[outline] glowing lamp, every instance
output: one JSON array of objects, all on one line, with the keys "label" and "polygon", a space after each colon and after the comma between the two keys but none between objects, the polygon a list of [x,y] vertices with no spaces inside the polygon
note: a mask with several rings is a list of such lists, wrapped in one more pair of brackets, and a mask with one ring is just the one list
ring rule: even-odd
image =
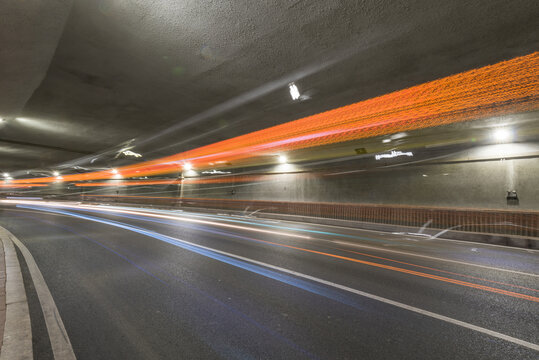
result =
[{"label": "glowing lamp", "polygon": [[188,171],[192,170],[192,164],[188,163],[184,163],[186,164],[183,164],[183,170]]},{"label": "glowing lamp", "polygon": [[513,137],[513,133],[510,129],[501,127],[502,128],[498,128],[493,131],[492,136],[495,141],[499,143],[506,143],[512,141]]},{"label": "glowing lamp", "polygon": [[289,86],[289,88],[290,94],[293,100],[296,100],[300,98],[300,93],[298,88],[294,83],[290,83]]}]

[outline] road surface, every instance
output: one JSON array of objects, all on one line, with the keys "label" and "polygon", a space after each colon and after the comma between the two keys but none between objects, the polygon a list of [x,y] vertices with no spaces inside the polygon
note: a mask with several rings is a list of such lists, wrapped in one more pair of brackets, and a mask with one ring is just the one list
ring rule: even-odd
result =
[{"label": "road surface", "polygon": [[[539,355],[539,251],[429,238],[421,235],[394,234],[337,227],[213,214],[131,208],[71,205],[51,206],[30,202],[26,204],[5,204],[0,206],[0,224],[16,236],[32,254],[53,297],[78,359],[303,359],[536,359]],[[43,319],[28,273],[23,266],[34,335],[34,352],[40,359],[53,358]]]}]

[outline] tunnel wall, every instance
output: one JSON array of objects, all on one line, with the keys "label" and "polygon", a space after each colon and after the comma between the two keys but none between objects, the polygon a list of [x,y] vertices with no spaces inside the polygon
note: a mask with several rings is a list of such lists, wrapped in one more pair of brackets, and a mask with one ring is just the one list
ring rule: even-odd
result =
[{"label": "tunnel wall", "polygon": [[[420,165],[411,165],[364,170],[352,163],[343,169],[323,172],[309,171],[289,165],[280,172],[255,175],[226,177],[224,182],[200,184],[198,176],[186,178],[182,185],[121,186],[80,188],[60,183],[36,191],[45,195],[81,194],[161,197],[175,197],[209,199],[344,203],[460,208],[520,210],[539,210],[539,156],[539,144],[525,145],[506,144],[519,156],[504,158],[484,155],[493,149],[486,147],[479,147],[438,162],[430,162]],[[516,190],[518,197],[518,205],[512,200],[509,205],[506,197],[509,190]],[[112,184],[123,180],[107,180]]]},{"label": "tunnel wall", "polygon": [[[357,221],[371,223],[399,225],[419,228],[427,223],[434,229],[452,229],[469,232],[539,237],[539,158],[485,159],[481,161],[471,156],[464,159],[434,164],[380,169],[360,172],[350,169],[342,174],[302,172],[278,173],[245,179],[244,176],[233,177],[234,182],[205,184],[196,183],[196,177],[186,179],[182,189],[177,185],[145,187],[113,187],[105,190],[93,189],[84,196],[85,201],[155,205],[178,207],[219,209],[241,211],[246,214],[259,212]],[[519,203],[508,204],[506,197],[508,190],[516,190],[519,197]]]},{"label": "tunnel wall", "polygon": [[[538,152],[539,144],[525,145],[505,144],[504,153],[514,153],[506,158],[491,153],[492,147],[479,147],[452,157],[443,157],[443,161],[380,167],[368,170],[363,166],[348,165],[338,170],[308,171],[292,164],[281,165],[257,175],[239,174],[224,178],[191,176],[184,179],[183,184],[134,186],[82,187],[58,182],[44,189],[36,190],[38,194],[57,199],[92,201],[104,203],[128,203],[182,207],[238,210],[247,213],[260,212],[317,217],[419,227],[429,221],[432,228],[445,229],[455,227],[465,231],[538,237],[539,225],[539,159]],[[518,203],[507,201],[506,196],[508,190],[517,190]],[[124,180],[106,180],[112,185]]]},{"label": "tunnel wall", "polygon": [[[249,200],[270,200],[279,201],[356,203],[445,207],[501,209],[524,209],[535,210],[539,209],[539,159],[494,160],[481,162],[469,162],[405,167],[397,169],[385,169],[372,171],[354,172],[338,175],[315,175],[307,173],[271,174],[269,179],[257,182],[211,185],[189,184],[184,185],[183,196],[189,198],[215,198]],[[519,205],[508,205],[506,197],[508,190],[516,190],[519,200]]]},{"label": "tunnel wall", "polygon": [[[289,168],[290,172],[267,174],[245,180],[243,176],[235,176],[223,183],[201,184],[196,182],[197,177],[186,179],[182,187],[178,185],[124,186],[96,187],[83,188],[59,182],[44,188],[38,188],[22,194],[30,195],[55,196],[88,194],[122,196],[176,197],[210,199],[252,200],[271,201],[347,203],[390,205],[520,210],[539,210],[539,158],[534,156],[508,159],[493,159],[479,160],[471,156],[465,156],[465,159],[420,165],[383,168],[365,171],[349,166],[343,171],[326,171],[322,173],[297,171],[302,169]],[[508,190],[516,190],[518,197],[518,204],[507,202],[506,195]],[[108,180],[112,185],[120,180]]]}]

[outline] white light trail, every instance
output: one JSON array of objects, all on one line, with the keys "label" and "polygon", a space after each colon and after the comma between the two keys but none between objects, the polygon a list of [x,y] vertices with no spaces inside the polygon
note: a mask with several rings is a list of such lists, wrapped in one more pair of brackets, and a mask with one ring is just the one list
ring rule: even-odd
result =
[{"label": "white light trail", "polygon": [[203,224],[234,229],[264,233],[275,235],[299,238],[304,239],[311,239],[311,237],[289,233],[256,228],[251,227],[227,224],[211,221],[189,218],[179,215],[174,216],[138,211],[113,209],[102,206],[83,205],[75,204],[69,204],[54,202],[8,200],[0,200],[0,202],[7,203],[23,204],[54,207],[67,208],[86,210],[97,210],[105,212],[118,213],[136,215],[180,221]]}]

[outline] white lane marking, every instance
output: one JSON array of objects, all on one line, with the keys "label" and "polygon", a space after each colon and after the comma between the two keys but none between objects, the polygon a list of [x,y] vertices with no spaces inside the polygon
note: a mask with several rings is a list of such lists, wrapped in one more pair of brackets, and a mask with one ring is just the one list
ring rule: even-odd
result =
[{"label": "white lane marking", "polygon": [[472,245],[479,246],[486,246],[502,248],[506,250],[523,251],[530,253],[534,253],[539,252],[539,249],[527,248],[518,247],[503,245],[494,244],[486,243],[482,243],[470,241],[453,239],[443,238],[437,238],[435,239],[430,239],[432,240],[430,241],[443,243],[444,242],[455,242],[459,243],[463,245],[474,246]]},{"label": "white lane marking", "polygon": [[36,291],[41,305],[51,345],[55,360],[75,360],[76,358],[74,353],[67,333],[52,296],[40,271],[33,257],[27,248],[15,236],[8,232],[11,239],[20,250],[27,264]]},{"label": "white lane marking", "polygon": [[167,219],[178,221],[197,223],[222,227],[238,229],[248,231],[267,233],[275,235],[307,239],[312,238],[308,236],[284,232],[261,229],[253,227],[226,224],[213,221],[203,220],[190,218],[177,214],[173,216],[171,215],[166,215],[148,211],[118,210],[118,208],[101,206],[86,205],[70,204],[54,202],[28,201],[6,200],[0,200],[0,202],[27,204],[48,207],[57,207],[75,209],[86,210],[84,209],[97,210],[107,212],[137,215]]},{"label": "white lane marking", "polygon": [[[413,253],[359,244],[355,243],[318,238],[313,238],[306,236],[297,235],[288,233],[274,232],[266,230],[231,225],[208,221],[207,222],[193,219],[186,219],[183,217],[162,215],[154,213],[150,211],[134,211],[126,210],[118,211],[117,209],[124,209],[123,207],[105,206],[92,206],[82,205],[78,208],[96,208],[104,211],[111,212],[130,213],[145,216],[167,218],[180,221],[184,221],[201,222],[213,225],[236,228],[247,230],[264,232],[287,236],[325,241],[351,246],[411,256],[418,257],[447,262],[476,267],[505,272],[534,277],[539,277],[539,274],[528,273],[515,270],[494,267],[472,263]],[[11,202],[36,204],[43,205],[43,202],[35,201],[13,201]],[[52,207],[78,207],[76,206],[53,203]],[[526,249],[513,248],[505,246],[501,246],[506,250],[530,250]],[[473,243],[477,246],[485,245],[494,246],[500,245]],[[340,228],[339,226],[329,225],[322,225],[324,226]],[[401,244],[395,244],[395,246],[405,246]],[[381,232],[370,230],[365,230],[372,232]],[[0,200],[1,201],[7,202],[10,200]],[[448,240],[451,241],[463,242],[456,240]]]},{"label": "white lane marking", "polygon": [[[279,221],[294,224],[306,224],[321,227],[327,227],[359,232],[367,232],[374,233],[382,235],[386,235],[390,233],[399,235],[406,234],[403,232],[394,232],[384,231],[347,226],[338,225],[322,224],[313,223],[283,219]],[[433,239],[433,241],[438,241],[442,243],[447,241],[460,243],[463,245],[468,245],[473,244],[479,246],[491,247],[495,247],[502,248],[507,251],[513,251],[520,252],[518,251],[533,252],[539,252],[539,249],[535,249],[515,247],[486,243],[473,242],[469,241],[452,239],[443,238],[442,240],[438,239]],[[262,220],[259,218],[254,218],[251,220]],[[185,211],[186,215],[191,212]],[[361,235],[353,235],[356,236],[361,237]]]},{"label": "white lane marking", "polygon": [[6,298],[6,317],[4,327],[3,342],[1,347],[0,360],[33,360],[32,336],[31,325],[27,300],[20,266],[15,249],[6,230],[0,227],[0,239],[3,244],[5,258],[6,280],[5,284]]},{"label": "white lane marking", "polygon": [[460,264],[470,266],[483,268],[491,270],[514,273],[516,274],[534,277],[539,277],[539,274],[528,273],[514,270],[493,267],[489,266],[455,260],[448,259],[413,253],[402,251],[376,247],[341,241],[331,241],[334,243],[351,246],[369,249],[379,251],[394,253],[410,256],[425,258],[429,259]]},{"label": "white lane marking", "polygon": [[462,321],[402,303],[379,296],[358,290],[342,285],[298,272],[245,257],[187,241],[162,234],[160,234],[176,241],[231,257],[261,266],[272,269],[316,282],[378,301],[384,303],[443,321],[472,330],[479,332],[517,344],[534,350],[539,351],[539,345],[516,338],[488,329]]},{"label": "white lane marking", "polygon": [[[480,247],[495,247],[502,248],[506,251],[524,251],[530,253],[539,252],[539,249],[534,249],[515,247],[486,243],[478,243],[461,240],[443,238],[443,240],[435,239],[431,239],[432,242],[437,241],[441,243],[446,242],[455,242],[464,245],[468,245],[473,244]],[[390,232],[385,231],[366,229],[354,227],[338,225],[320,224],[282,219],[277,222],[282,222],[294,224],[306,224],[321,227],[327,227],[350,230],[360,232],[369,232],[382,235],[386,235]],[[18,200],[11,200],[0,200],[0,202],[9,203],[23,203],[40,205],[61,206],[68,207],[71,205],[62,205],[62,203],[57,202],[53,202]],[[129,207],[106,204],[94,205],[101,209],[106,208],[115,209],[138,209],[150,213],[154,213],[155,209],[151,209],[140,207]],[[161,209],[157,211],[184,212],[182,215],[190,216],[192,214],[213,215],[208,213],[190,211],[188,210],[169,210]],[[63,204],[73,204],[79,206],[89,206],[78,202],[77,203],[63,202]],[[259,218],[250,218],[253,222],[258,221],[262,221],[263,219]],[[286,236],[295,236],[291,234],[282,234]],[[393,232],[393,234],[406,234],[404,233],[397,233]],[[228,216],[234,216],[229,214],[224,214]],[[263,218],[266,220],[272,218]],[[360,237],[362,235],[354,235]],[[322,241],[326,239],[318,239]]]},{"label": "white lane marking", "polygon": [[306,279],[365,297],[384,303],[443,321],[472,330],[479,332],[517,344],[534,350],[539,351],[539,345],[529,342],[485,328],[462,321],[402,303],[379,296],[358,290],[342,285],[305,274],[259,261],[248,258],[223,251],[185,241],[177,238],[173,238],[174,240],[215,252],[231,257],[286,273]]},{"label": "white lane marking", "polygon": [[172,220],[199,223],[210,225],[256,232],[268,233],[273,235],[277,235],[291,237],[306,239],[310,239],[312,237],[277,231],[268,230],[245,226],[231,225],[213,221],[202,220],[189,218],[182,216],[174,215],[176,216],[167,215],[144,211],[140,211],[122,210],[107,208],[99,207],[92,207],[84,205],[85,206],[75,207],[82,210],[87,209],[97,210],[115,213],[121,213],[137,215],[160,218],[168,219]]},{"label": "white lane marking", "polygon": [[[145,230],[149,233],[159,234],[172,240],[210,251],[268,268],[309,280],[352,293],[413,312],[459,326],[495,337],[516,344],[529,348],[533,350],[539,351],[539,345],[528,342],[517,338],[475,325],[439,314],[392,300],[335,283],[315,277],[291,270],[266,263],[209,247],[201,245],[177,238],[162,234],[153,231]],[[124,229],[132,231],[131,226],[127,225]],[[113,226],[118,226],[110,223],[104,223]]]}]

